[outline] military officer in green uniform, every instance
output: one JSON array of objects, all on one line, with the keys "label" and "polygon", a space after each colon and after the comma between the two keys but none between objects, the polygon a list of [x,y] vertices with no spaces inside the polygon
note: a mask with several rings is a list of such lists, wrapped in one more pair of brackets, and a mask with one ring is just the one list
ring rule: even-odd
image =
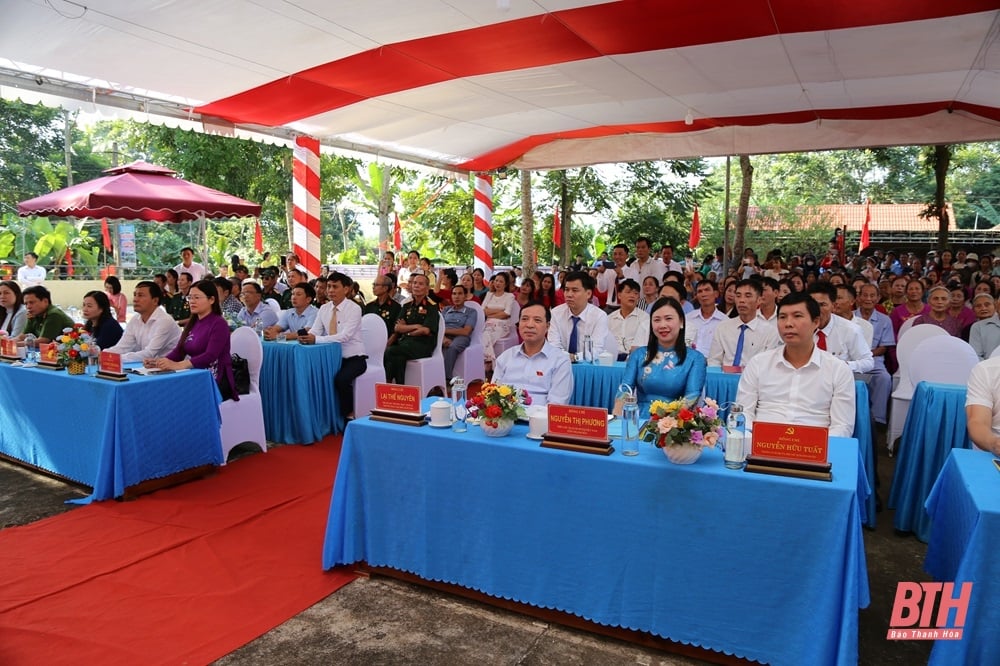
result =
[{"label": "military officer in green uniform", "polygon": [[52,341],[63,332],[63,329],[73,327],[74,321],[57,307],[51,304],[51,294],[45,286],[37,285],[26,288],[23,293],[23,300],[27,315],[27,321],[23,333],[17,338],[22,341],[27,334],[34,335],[39,343],[47,343]]},{"label": "military officer in green uniform", "polygon": [[429,283],[426,275],[416,274],[411,277],[410,283],[411,301],[403,306],[388,343],[384,358],[387,381],[399,384],[405,383],[406,361],[431,356],[437,343],[439,324],[439,308],[428,300]]},{"label": "military officer in green uniform", "polygon": [[381,317],[386,326],[387,333],[391,335],[395,329],[395,324],[400,314],[402,308],[392,297],[395,290],[395,283],[389,274],[377,276],[372,283],[372,287],[375,298],[364,307],[363,314],[375,313]]}]

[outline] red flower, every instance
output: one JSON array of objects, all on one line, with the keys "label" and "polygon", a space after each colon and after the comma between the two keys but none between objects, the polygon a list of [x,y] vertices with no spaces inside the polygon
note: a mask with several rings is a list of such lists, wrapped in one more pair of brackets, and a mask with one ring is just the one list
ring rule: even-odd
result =
[{"label": "red flower", "polygon": [[71,358],[74,358],[78,357],[79,353],[75,349],[71,349],[68,353]]},{"label": "red flower", "polygon": [[495,405],[491,405],[486,408],[485,413],[488,418],[499,418],[503,412],[500,406]]},{"label": "red flower", "polygon": [[686,408],[679,410],[678,417],[681,420],[686,421],[693,420],[694,416],[693,412]]}]

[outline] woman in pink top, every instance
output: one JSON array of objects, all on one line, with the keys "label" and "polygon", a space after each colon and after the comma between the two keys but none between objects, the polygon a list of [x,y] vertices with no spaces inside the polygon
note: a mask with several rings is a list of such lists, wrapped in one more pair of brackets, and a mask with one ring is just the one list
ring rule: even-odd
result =
[{"label": "woman in pink top", "polygon": [[104,282],[104,289],[108,297],[110,304],[114,311],[118,322],[122,323],[126,322],[128,302],[124,293],[122,293],[122,286],[120,280],[115,276],[108,276]]}]

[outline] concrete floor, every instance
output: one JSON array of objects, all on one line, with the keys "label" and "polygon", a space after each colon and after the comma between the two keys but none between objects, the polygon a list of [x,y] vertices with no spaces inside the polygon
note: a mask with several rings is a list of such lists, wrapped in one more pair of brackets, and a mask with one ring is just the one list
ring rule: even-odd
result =
[{"label": "concrete floor", "polygon": [[[354,582],[217,662],[221,666],[272,664],[391,664],[395,666],[442,664],[604,665],[631,664],[655,665],[704,663],[699,661],[637,647],[619,641],[569,629],[405,583],[378,577]],[[922,569],[926,546],[911,536],[897,537],[892,527],[892,511],[879,513],[877,530],[864,530],[872,603],[859,614],[860,664],[870,665],[899,664],[909,666],[926,663],[932,644],[924,641],[885,641],[885,637],[897,582],[929,579]],[[0,529],[28,523],[75,508],[63,500],[86,494],[75,488],[0,461]],[[884,442],[878,442],[880,495],[887,499],[895,460],[886,457]]]}]

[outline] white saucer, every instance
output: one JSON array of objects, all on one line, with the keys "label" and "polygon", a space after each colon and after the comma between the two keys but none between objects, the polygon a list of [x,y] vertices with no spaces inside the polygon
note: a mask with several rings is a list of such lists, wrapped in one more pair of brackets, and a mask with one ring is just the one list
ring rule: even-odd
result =
[{"label": "white saucer", "polygon": [[439,428],[450,428],[452,425],[452,423],[442,424],[435,424],[429,421],[427,422],[430,427]]},{"label": "white saucer", "polygon": [[529,433],[528,432],[525,436],[526,438],[537,441],[540,441],[544,439],[544,436],[536,436]]}]

